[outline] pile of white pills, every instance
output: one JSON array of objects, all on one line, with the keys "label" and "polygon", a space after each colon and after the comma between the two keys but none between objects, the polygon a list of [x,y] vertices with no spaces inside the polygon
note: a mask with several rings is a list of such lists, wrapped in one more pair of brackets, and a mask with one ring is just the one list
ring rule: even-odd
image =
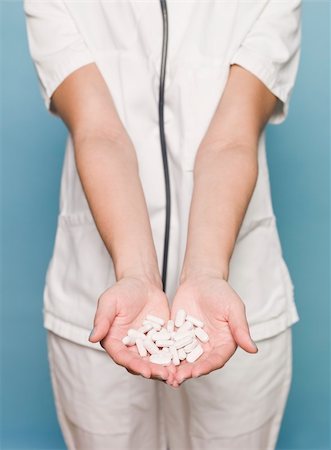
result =
[{"label": "pile of white pills", "polygon": [[162,318],[148,314],[139,329],[129,329],[126,336],[122,339],[123,344],[130,346],[136,345],[138,352],[141,357],[145,357],[149,355],[150,362],[166,366],[172,363],[177,367],[184,360],[190,363],[194,362],[202,355],[204,351],[201,344],[208,342],[209,338],[208,334],[203,330],[204,325],[202,321],[186,313],[185,309],[179,309],[176,314],[175,321],[169,319],[166,325]]}]

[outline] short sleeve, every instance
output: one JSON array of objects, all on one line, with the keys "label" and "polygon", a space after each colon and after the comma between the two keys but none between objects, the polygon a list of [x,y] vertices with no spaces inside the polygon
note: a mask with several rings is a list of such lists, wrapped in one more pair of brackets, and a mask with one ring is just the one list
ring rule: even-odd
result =
[{"label": "short sleeve", "polygon": [[262,11],[232,56],[229,64],[237,64],[248,70],[261,80],[277,98],[277,103],[268,123],[277,124],[284,122],[288,114],[290,101],[295,83],[299,64],[301,49],[301,0],[268,0]]},{"label": "short sleeve", "polygon": [[94,61],[93,56],[65,5],[63,1],[59,0],[52,1],[46,0],[24,0],[23,5],[29,49],[37,74],[39,82],[39,86],[44,103],[47,109],[51,115],[58,116],[50,110],[51,97],[55,90],[68,75],[80,67]]}]

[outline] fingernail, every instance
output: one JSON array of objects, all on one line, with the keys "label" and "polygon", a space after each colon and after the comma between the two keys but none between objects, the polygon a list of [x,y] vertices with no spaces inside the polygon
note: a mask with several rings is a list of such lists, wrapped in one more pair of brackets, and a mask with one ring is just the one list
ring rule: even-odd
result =
[{"label": "fingernail", "polygon": [[258,348],[255,342],[251,339],[252,344],[253,344],[257,351],[258,351]]},{"label": "fingernail", "polygon": [[95,329],[96,328],[93,328],[90,333],[89,338],[89,339],[93,336]]}]

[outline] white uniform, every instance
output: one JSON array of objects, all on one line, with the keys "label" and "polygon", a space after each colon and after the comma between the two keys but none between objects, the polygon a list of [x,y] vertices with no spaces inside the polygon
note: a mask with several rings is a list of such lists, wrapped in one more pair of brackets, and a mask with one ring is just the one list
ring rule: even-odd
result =
[{"label": "white uniform", "polygon": [[[229,0],[191,1],[167,0],[169,35],[165,90],[165,128],[169,165],[172,205],[167,284],[166,292],[171,303],[176,290],[185,248],[189,209],[193,184],[193,166],[196,152],[222,94],[232,62],[238,64],[255,74],[279,99],[268,123],[279,124],[286,118],[299,64],[301,36],[301,0]],[[88,63],[95,62],[109,87],[121,119],[135,146],[139,165],[139,172],[147,203],[160,269],[162,261],[165,217],[165,191],[158,118],[158,96],[162,43],[162,20],[159,0],[115,0],[111,1],[95,0],[24,0],[29,47],[36,69],[42,96],[49,113],[50,98],[55,89],[71,72]],[[103,359],[108,356],[100,345],[89,343],[88,337],[93,324],[97,300],[101,293],[115,282],[114,269],[111,258],[98,232],[89,208],[76,170],[72,139],[68,134],[61,184],[60,207],[54,250],[47,272],[44,294],[44,327],[56,335],[71,341],[72,348],[101,350]],[[294,300],[292,281],[282,254],[271,198],[264,132],[260,136],[258,152],[259,172],[255,189],[243,221],[230,263],[229,282],[245,302],[252,339],[263,342],[285,331],[299,319]],[[223,379],[222,370],[212,376],[204,377],[198,383],[209,385]],[[188,433],[194,433],[193,422],[189,422]],[[137,389],[140,381],[133,377]],[[254,365],[255,356],[248,355]],[[201,409],[208,414],[208,405]],[[209,404],[216,400],[214,395]]]}]

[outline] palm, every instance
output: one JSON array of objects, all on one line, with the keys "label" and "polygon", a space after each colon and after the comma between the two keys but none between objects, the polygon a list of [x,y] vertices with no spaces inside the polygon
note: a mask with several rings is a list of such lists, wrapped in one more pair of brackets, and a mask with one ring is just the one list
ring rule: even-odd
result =
[{"label": "palm", "polygon": [[237,344],[231,331],[228,318],[231,306],[240,300],[234,290],[230,287],[226,281],[221,279],[208,277],[209,278],[202,277],[193,282],[182,284],[179,288],[174,299],[172,310],[174,313],[179,309],[183,309],[190,314],[199,318],[204,322],[204,328],[209,336],[209,341],[203,345],[204,351],[203,355],[194,363],[187,363],[184,361],[178,368],[176,374],[176,380],[179,384],[182,380],[189,378],[203,375],[221,367],[229,360],[236,350]]},{"label": "palm", "polygon": [[147,314],[153,314],[163,318],[167,322],[170,313],[167,299],[164,293],[159,289],[144,284],[137,280],[131,279],[123,279],[105,292],[103,295],[103,304],[112,303],[116,305],[115,316],[107,333],[100,343],[117,364],[124,366],[129,372],[142,375],[148,378],[159,378],[171,380],[174,373],[173,369],[150,363],[148,357],[143,358],[139,355],[135,346],[126,347],[122,342],[122,338],[127,334],[128,329],[133,328],[138,329],[141,325]]}]

